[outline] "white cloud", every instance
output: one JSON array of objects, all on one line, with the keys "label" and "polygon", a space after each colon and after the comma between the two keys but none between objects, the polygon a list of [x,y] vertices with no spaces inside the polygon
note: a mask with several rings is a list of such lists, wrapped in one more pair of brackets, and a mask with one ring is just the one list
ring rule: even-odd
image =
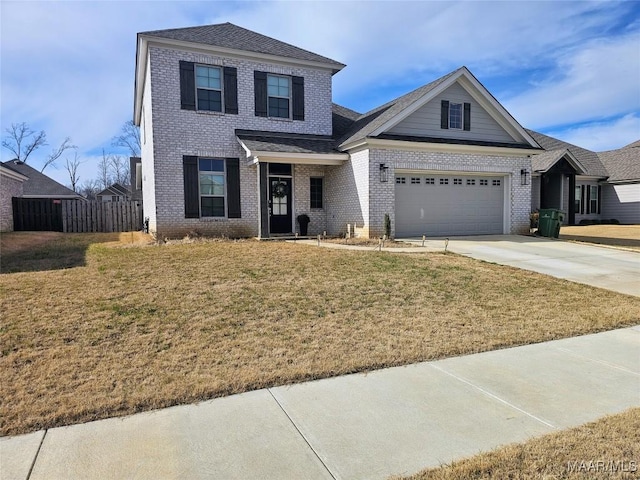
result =
[{"label": "white cloud", "polygon": [[597,39],[583,46],[578,50],[574,48],[566,52],[559,58],[557,67],[551,77],[536,84],[523,85],[523,93],[503,102],[507,109],[522,123],[532,128],[549,127],[606,118],[640,110],[640,34],[636,33],[615,39]]},{"label": "white cloud", "polygon": [[640,139],[640,114],[637,113],[633,114],[629,114],[610,122],[595,122],[566,129],[548,131],[544,132],[549,135],[563,140],[569,143],[594,151],[603,151],[616,149],[622,147]]}]

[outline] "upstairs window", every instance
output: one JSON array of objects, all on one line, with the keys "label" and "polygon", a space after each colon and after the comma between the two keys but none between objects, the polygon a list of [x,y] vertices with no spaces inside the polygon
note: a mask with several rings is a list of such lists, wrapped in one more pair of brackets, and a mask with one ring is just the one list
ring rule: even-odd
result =
[{"label": "upstairs window", "polygon": [[196,65],[197,106],[197,110],[204,110],[222,112],[222,76],[220,68]]},{"label": "upstairs window", "polygon": [[223,112],[227,114],[238,114],[237,81],[237,68],[227,66],[223,67],[195,64],[193,62],[179,61],[180,81],[180,108],[184,110]]},{"label": "upstairs window", "polygon": [[291,90],[289,77],[271,75],[267,75],[268,114],[269,117],[286,118],[290,118],[290,98]]},{"label": "upstairs window", "polygon": [[441,100],[441,129],[454,129],[467,131],[471,130],[471,103],[454,103],[447,100]]},{"label": "upstairs window", "polygon": [[255,115],[261,117],[280,118],[291,119],[296,121],[305,119],[304,78],[297,76],[278,75],[270,73],[258,71],[254,71],[254,85]]}]

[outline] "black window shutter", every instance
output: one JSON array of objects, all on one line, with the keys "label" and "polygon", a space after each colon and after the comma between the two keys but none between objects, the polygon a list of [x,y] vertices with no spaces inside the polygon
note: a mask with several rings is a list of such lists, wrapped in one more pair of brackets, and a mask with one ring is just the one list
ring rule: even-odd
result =
[{"label": "black window shutter", "polygon": [[255,116],[267,117],[267,76],[266,72],[254,71],[254,80],[255,102]]},{"label": "black window shutter", "polygon": [[234,67],[224,67],[224,95],[225,113],[230,114],[238,114],[237,78],[237,69]]},{"label": "black window shutter", "polygon": [[304,77],[294,76],[292,78],[292,102],[293,120],[304,120]]},{"label": "black window shutter", "polygon": [[240,189],[240,179],[239,158],[226,158],[227,191],[228,218],[241,218]]},{"label": "black window shutter", "polygon": [[195,83],[194,62],[180,61],[180,87],[181,109],[196,110]]},{"label": "black window shutter", "polygon": [[449,101],[445,100],[441,100],[441,128],[444,129],[448,129],[449,119]]},{"label": "black window shutter", "polygon": [[597,194],[597,213],[600,214],[601,212],[601,197],[602,199],[601,187],[602,186],[598,185]]},{"label": "black window shutter", "polygon": [[585,213],[588,214],[592,213],[590,209],[591,209],[590,200],[591,202],[591,190],[590,185],[586,185],[585,187],[587,192],[586,195],[587,200],[586,202]]},{"label": "black window shutter", "polygon": [[194,156],[183,156],[184,195],[185,211],[185,218],[199,218],[199,197],[198,174],[198,157]]},{"label": "black window shutter", "polygon": [[470,127],[471,119],[470,117],[471,113],[471,107],[470,103],[464,103],[463,129],[466,131],[470,131]]},{"label": "black window shutter", "polygon": [[581,195],[580,210],[579,214],[584,214],[585,210],[585,187],[584,185],[580,185]]}]

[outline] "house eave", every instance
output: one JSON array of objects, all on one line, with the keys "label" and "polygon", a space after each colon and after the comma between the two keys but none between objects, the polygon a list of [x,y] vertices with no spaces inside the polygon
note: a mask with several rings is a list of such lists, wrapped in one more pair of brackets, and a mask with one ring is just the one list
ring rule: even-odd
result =
[{"label": "house eave", "polygon": [[249,164],[256,164],[261,162],[272,163],[285,163],[311,165],[343,165],[350,157],[348,153],[325,154],[294,153],[282,152],[255,151],[250,152],[248,152]]},{"label": "house eave", "polygon": [[373,148],[389,150],[420,151],[446,153],[475,154],[486,155],[509,156],[528,157],[537,150],[525,148],[521,148],[475,145],[425,142],[400,140],[382,139],[367,137],[341,146],[341,150],[352,152]]},{"label": "house eave", "polygon": [[30,179],[26,176],[12,170],[3,166],[0,166],[0,174],[7,177],[24,182]]}]

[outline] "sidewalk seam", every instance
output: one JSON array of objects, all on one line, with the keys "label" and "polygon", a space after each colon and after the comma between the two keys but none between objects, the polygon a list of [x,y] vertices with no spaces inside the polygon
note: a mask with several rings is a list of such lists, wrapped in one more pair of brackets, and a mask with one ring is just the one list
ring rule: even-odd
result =
[{"label": "sidewalk seam", "polygon": [[41,449],[46,436],[48,432],[48,429],[45,429],[37,450],[35,454],[32,462],[26,477],[26,480],[29,480],[31,476]]},{"label": "sidewalk seam", "polygon": [[269,387],[265,390],[267,390],[274,400],[279,407],[289,420],[298,433],[314,454],[329,474],[334,480],[337,478],[335,476],[313,447],[299,428],[293,420],[288,413],[280,403],[273,393]]},{"label": "sidewalk seam", "polygon": [[454,378],[459,381],[468,385],[478,390],[482,393],[500,402],[509,407],[514,409],[539,422],[555,430],[557,429],[557,427],[543,419],[536,416],[526,411],[507,401],[469,381],[461,377],[449,372],[442,368],[432,364],[430,366],[439,371]]},{"label": "sidewalk seam", "polygon": [[630,370],[622,366],[612,363],[588,357],[575,352],[569,349],[562,347],[553,347],[556,349],[565,353],[567,353],[575,357],[587,360],[587,361],[599,364],[631,374],[636,376],[640,376],[640,373]]}]

